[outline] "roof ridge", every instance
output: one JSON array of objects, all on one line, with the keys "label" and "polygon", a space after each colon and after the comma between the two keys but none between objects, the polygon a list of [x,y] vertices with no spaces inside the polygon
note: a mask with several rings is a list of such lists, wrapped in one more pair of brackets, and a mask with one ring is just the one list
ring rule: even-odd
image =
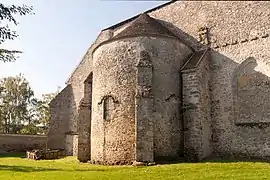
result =
[{"label": "roof ridge", "polygon": [[169,37],[178,38],[178,37],[173,34],[168,28],[164,26],[156,19],[151,17],[146,13],[141,13],[136,19],[132,21],[130,25],[128,26],[122,31],[111,39],[111,40],[120,38],[125,37],[131,37],[145,35],[159,36],[160,35]]},{"label": "roof ridge", "polygon": [[143,12],[136,15],[132,17],[122,21],[109,27],[102,29],[102,31],[104,31],[110,29],[114,29],[123,25],[132,21],[138,17],[142,14],[146,14],[162,8],[173,3],[177,1],[178,0],[172,0],[170,1],[155,7]]}]

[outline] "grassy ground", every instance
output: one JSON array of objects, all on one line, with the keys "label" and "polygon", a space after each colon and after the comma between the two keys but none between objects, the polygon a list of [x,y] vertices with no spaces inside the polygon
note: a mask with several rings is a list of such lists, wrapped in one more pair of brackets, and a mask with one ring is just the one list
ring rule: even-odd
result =
[{"label": "grassy ground", "polygon": [[49,160],[37,161],[26,159],[21,157],[21,154],[0,155],[0,180],[76,180],[95,180],[102,179],[111,180],[132,179],[136,180],[140,179],[147,180],[160,179],[158,180],[169,179],[184,179],[188,180],[197,179],[204,179],[208,180],[215,179],[257,179],[255,180],[264,179],[270,179],[270,164],[261,162],[214,162],[192,163],[185,163],[165,165],[160,165],[145,167],[119,166],[111,166],[111,167],[91,165],[78,162],[75,157],[69,157],[58,160]]}]

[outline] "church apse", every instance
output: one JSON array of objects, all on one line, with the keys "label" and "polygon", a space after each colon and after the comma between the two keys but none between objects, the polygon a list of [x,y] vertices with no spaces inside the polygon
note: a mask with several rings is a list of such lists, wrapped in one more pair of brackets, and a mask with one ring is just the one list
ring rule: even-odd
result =
[{"label": "church apse", "polygon": [[175,37],[164,27],[155,20],[144,14],[143,14],[122,32],[118,34],[110,40],[97,47],[93,54],[93,89],[91,135],[91,160],[93,163],[110,164],[127,164],[135,161],[144,162],[151,162],[163,159],[169,160],[178,158],[183,151],[183,136],[182,132],[180,111],[181,83],[179,71],[181,67],[193,52],[193,50],[184,44]]},{"label": "church apse", "polygon": [[93,163],[108,164],[126,164],[134,161],[135,155],[135,106],[134,102],[135,92],[135,83],[136,79],[135,68],[136,48],[139,44],[137,42],[123,41],[117,41],[102,45],[93,53],[93,64],[94,68],[93,75],[92,115],[91,132],[91,160]]}]

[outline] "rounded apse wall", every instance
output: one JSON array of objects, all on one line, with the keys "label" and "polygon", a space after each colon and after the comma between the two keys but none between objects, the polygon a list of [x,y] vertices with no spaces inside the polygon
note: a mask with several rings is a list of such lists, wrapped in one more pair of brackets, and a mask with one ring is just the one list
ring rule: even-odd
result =
[{"label": "rounded apse wall", "polygon": [[91,161],[95,163],[108,164],[123,164],[130,163],[135,160],[135,144],[136,140],[135,135],[135,104],[136,82],[136,65],[138,61],[138,52],[142,50],[147,51],[150,55],[153,66],[152,91],[154,99],[153,115],[154,127],[154,155],[156,158],[163,157],[168,158],[178,156],[183,149],[183,135],[180,111],[181,107],[181,87],[180,70],[182,66],[188,58],[194,52],[176,39],[159,37],[135,37],[126,39],[109,42],[98,47],[93,54],[93,78],[92,111],[91,134]]},{"label": "rounded apse wall", "polygon": [[122,41],[116,41],[105,44],[96,49],[93,55],[93,77],[92,112],[91,135],[91,161],[103,164],[124,164],[133,162],[135,157],[135,106],[134,101],[135,93],[136,71],[135,67],[136,61],[136,50],[138,49],[139,43],[134,41],[124,40]]}]

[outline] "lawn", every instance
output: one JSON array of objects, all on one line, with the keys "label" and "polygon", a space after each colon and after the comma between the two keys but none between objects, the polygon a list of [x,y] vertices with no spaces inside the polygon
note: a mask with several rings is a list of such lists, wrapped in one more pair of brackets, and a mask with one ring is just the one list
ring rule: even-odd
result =
[{"label": "lawn", "polygon": [[144,167],[122,166],[98,166],[78,162],[75,157],[68,157],[58,160],[47,160],[37,161],[26,159],[21,157],[21,154],[9,154],[0,156],[0,180],[96,180],[100,179],[111,180],[132,179],[139,180],[137,179],[150,180],[157,179],[161,180],[166,179],[185,179],[189,180],[196,179],[204,179],[208,180],[215,179],[257,179],[255,180],[264,179],[270,179],[270,164],[261,162],[213,162],[191,163],[184,163],[165,165],[160,165]]}]

